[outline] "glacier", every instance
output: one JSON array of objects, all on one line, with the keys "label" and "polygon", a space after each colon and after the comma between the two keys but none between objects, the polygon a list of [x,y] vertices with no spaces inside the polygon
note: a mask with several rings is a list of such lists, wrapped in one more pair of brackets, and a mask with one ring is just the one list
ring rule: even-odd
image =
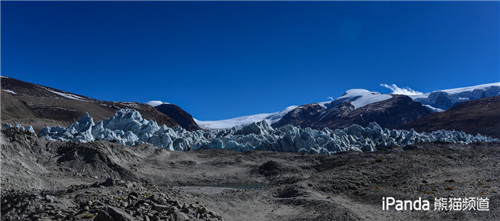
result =
[{"label": "glacier", "polygon": [[138,111],[131,109],[121,109],[108,119],[95,123],[90,115],[86,114],[73,124],[66,128],[58,126],[42,128],[39,133],[40,136],[50,140],[70,141],[83,143],[101,140],[119,143],[123,145],[132,146],[139,144],[150,144],[171,150],[184,151],[206,149],[224,149],[240,151],[260,150],[290,152],[326,154],[333,154],[346,151],[374,151],[390,146],[404,146],[422,142],[442,142],[462,144],[468,144],[478,142],[498,142],[500,140],[480,135],[471,135],[463,132],[442,130],[426,133],[419,133],[413,130],[391,130],[382,128],[376,123],[372,122],[366,128],[358,125],[353,125],[347,128],[333,130],[326,128],[319,130],[289,126],[274,129],[265,121],[255,122],[239,128],[215,130],[200,130],[191,132],[177,126],[170,128],[164,125],[160,126],[155,121],[143,119]]},{"label": "glacier", "polygon": [[278,112],[272,113],[267,113],[251,115],[222,120],[214,121],[203,121],[196,119],[194,119],[199,126],[204,129],[226,129],[236,127],[242,127],[249,124],[256,122],[262,121],[266,121],[268,124],[272,124],[280,120],[284,115],[298,107],[299,106],[292,105]]}]

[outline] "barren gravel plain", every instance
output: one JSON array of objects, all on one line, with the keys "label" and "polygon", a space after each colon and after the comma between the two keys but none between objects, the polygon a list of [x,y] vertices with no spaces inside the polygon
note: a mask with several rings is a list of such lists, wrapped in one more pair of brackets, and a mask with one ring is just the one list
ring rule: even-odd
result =
[{"label": "barren gravel plain", "polygon": [[[462,145],[439,143],[421,144],[403,147],[395,147],[370,153],[352,152],[334,155],[321,155],[262,151],[242,152],[223,150],[208,150],[181,152],[159,149],[150,145],[139,145],[130,147],[108,142],[76,143],[43,140],[30,133],[13,128],[2,131],[1,158],[1,204],[2,220],[500,220],[500,143]],[[382,210],[382,197],[394,197],[398,199],[426,199],[433,202],[435,197],[489,197],[489,211],[408,211]]]}]

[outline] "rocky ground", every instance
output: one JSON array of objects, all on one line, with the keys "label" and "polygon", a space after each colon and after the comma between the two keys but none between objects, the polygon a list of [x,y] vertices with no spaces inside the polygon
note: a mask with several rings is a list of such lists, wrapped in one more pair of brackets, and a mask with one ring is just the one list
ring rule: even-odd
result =
[{"label": "rocky ground", "polygon": [[[1,162],[1,211],[3,220],[217,220],[453,220],[500,220],[500,144],[455,145],[438,143],[389,148],[373,153],[352,152],[328,156],[322,155],[257,151],[243,153],[224,150],[206,150],[187,152],[172,152],[149,145],[139,145],[131,147],[103,141],[87,143],[54,142],[39,138],[34,134],[14,128],[2,131]],[[403,199],[415,199],[419,197],[433,201],[434,197],[489,197],[489,211],[382,211],[382,197],[388,196]]]}]

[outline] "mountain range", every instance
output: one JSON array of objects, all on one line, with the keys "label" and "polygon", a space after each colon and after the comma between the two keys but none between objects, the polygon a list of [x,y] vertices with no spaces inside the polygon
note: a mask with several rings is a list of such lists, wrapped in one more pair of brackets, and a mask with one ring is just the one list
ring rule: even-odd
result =
[{"label": "mountain range", "polygon": [[43,127],[49,125],[57,125],[68,126],[82,116],[87,112],[96,120],[103,120],[113,115],[117,110],[126,108],[138,110],[145,119],[152,120],[170,127],[179,125],[188,130],[196,130],[200,129],[197,124],[192,121],[192,117],[183,110],[175,106],[161,109],[167,111],[167,114],[163,113],[158,109],[150,105],[137,102],[122,102],[104,101],[91,98],[85,96],[19,80],[13,78],[1,76],[1,104],[2,122],[32,125],[37,131]]},{"label": "mountain range", "polygon": [[383,94],[362,89],[352,89],[347,91],[341,96],[330,101],[288,107],[278,112],[252,115],[217,121],[205,121],[197,120],[177,105],[158,101],[152,101],[148,103],[103,101],[77,94],[23,81],[8,77],[2,76],[1,81],[2,96],[1,101],[2,122],[17,124],[32,125],[38,132],[43,126],[52,125],[68,126],[87,112],[96,120],[103,120],[111,116],[119,109],[136,109],[144,119],[155,121],[160,125],[164,124],[169,127],[179,126],[189,131],[217,129],[239,128],[252,123],[264,121],[276,128],[288,125],[321,129],[325,127],[332,129],[345,128],[355,124],[365,127],[371,122],[377,122],[381,127],[391,129],[407,129],[414,128],[419,132],[443,129],[464,131],[468,133],[478,133],[495,137],[500,137],[500,118],[498,112],[500,96],[500,82],[460,88],[434,91],[429,93],[421,93],[415,92],[409,93],[394,90],[393,94]]}]

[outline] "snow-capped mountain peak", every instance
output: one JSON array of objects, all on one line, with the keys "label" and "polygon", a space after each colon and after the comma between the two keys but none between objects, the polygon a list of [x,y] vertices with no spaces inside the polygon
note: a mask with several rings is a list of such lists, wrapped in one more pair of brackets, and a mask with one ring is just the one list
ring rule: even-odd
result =
[{"label": "snow-capped mountain peak", "polygon": [[336,104],[348,101],[357,109],[365,106],[369,104],[386,100],[390,99],[393,96],[385,94],[382,94],[378,92],[374,92],[363,89],[350,89],[345,92],[342,96],[336,99],[332,102]]},{"label": "snow-capped mountain peak", "polygon": [[[324,109],[326,109],[342,103],[347,102],[354,106],[354,109],[358,109],[374,103],[385,101],[390,99],[396,95],[407,95],[415,101],[421,103],[426,107],[433,112],[443,111],[461,102],[500,95],[500,82],[487,84],[458,88],[434,91],[429,93],[423,93],[407,87],[401,88],[394,84],[381,84],[381,86],[392,90],[391,94],[384,94],[377,92],[364,89],[352,89],[348,90],[341,96],[335,99],[331,98],[327,101],[315,103]],[[195,121],[201,128],[208,129],[225,129],[235,127],[240,127],[256,122],[265,121],[270,125],[281,120],[282,117],[299,106],[290,106],[280,111],[273,113],[266,113],[251,115],[216,121],[203,121],[195,119]],[[158,101],[151,101],[146,104],[156,106],[164,102]]]}]

